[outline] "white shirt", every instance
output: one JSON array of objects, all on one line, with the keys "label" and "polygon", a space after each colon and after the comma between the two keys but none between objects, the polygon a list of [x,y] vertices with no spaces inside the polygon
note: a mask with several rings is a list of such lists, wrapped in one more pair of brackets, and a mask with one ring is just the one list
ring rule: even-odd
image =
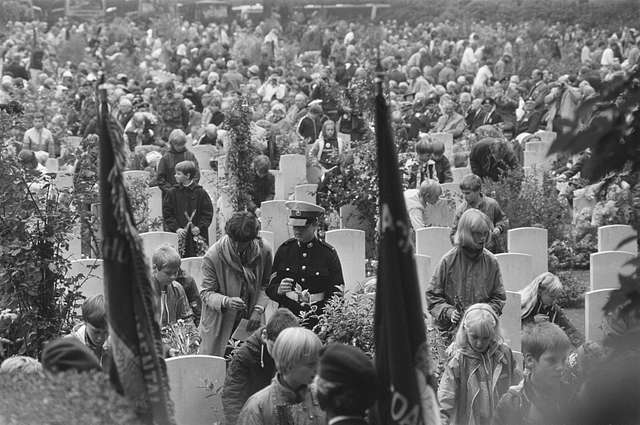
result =
[{"label": "white shirt", "polygon": [[585,45],[582,49],[581,52],[581,63],[586,64],[590,62],[591,62],[591,51],[589,47]]},{"label": "white shirt", "polygon": [[615,59],[613,51],[610,47],[607,47],[602,54],[601,63],[602,66],[610,66],[614,64],[615,63]]}]

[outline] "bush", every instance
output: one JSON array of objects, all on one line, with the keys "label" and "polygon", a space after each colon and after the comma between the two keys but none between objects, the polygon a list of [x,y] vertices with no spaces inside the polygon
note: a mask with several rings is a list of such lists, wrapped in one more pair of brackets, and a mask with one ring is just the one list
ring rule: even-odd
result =
[{"label": "bush", "polygon": [[584,295],[588,288],[588,283],[577,278],[574,272],[570,271],[565,271],[563,272],[558,272],[557,275],[560,279],[563,285],[564,289],[563,293],[558,300],[559,305],[564,308],[584,308]]},{"label": "bush", "polygon": [[113,390],[108,378],[101,372],[80,374],[73,372],[66,372],[55,375],[11,373],[2,375],[0,379],[0,423],[8,425],[36,424],[41,425],[87,425],[115,425],[119,424],[142,425],[135,414],[133,405]]},{"label": "bush", "polygon": [[487,181],[483,182],[483,192],[497,201],[509,220],[510,229],[522,227],[540,227],[548,230],[548,241],[566,240],[571,223],[568,205],[560,200],[553,180],[545,172],[542,184],[533,176],[511,175],[497,182]]}]

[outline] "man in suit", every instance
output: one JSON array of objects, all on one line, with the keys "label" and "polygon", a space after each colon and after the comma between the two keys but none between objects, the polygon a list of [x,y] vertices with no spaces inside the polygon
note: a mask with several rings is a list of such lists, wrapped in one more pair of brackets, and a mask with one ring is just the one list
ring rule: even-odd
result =
[{"label": "man in suit", "polygon": [[316,378],[317,397],[321,408],[326,412],[329,425],[364,425],[369,424],[365,418],[366,412],[375,402],[378,389],[378,381],[375,368],[370,358],[358,348],[340,343],[331,343],[324,349],[319,360],[318,371]]}]

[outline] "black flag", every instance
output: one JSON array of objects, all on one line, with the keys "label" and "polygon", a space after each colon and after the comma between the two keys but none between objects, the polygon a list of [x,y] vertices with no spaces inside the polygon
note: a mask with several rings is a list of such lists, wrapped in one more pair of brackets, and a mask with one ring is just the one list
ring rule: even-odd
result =
[{"label": "black flag", "polygon": [[145,259],[122,176],[125,163],[124,144],[120,127],[107,110],[106,90],[101,90],[98,105],[98,128],[100,139],[100,169],[99,178],[103,239],[104,287],[113,356],[119,382],[126,397],[134,402],[140,418],[147,424],[162,425],[175,425],[166,369],[163,357],[160,330],[154,311],[154,290],[151,284]]},{"label": "black flag", "polygon": [[376,366],[382,388],[376,411],[376,422],[381,425],[431,425],[441,423],[434,390],[431,385],[430,355],[423,315],[420,292],[412,246],[409,239],[409,222],[399,175],[393,137],[389,121],[387,105],[382,92],[382,81],[379,75],[375,122],[377,146],[381,236],[379,246],[375,316],[375,326]]}]

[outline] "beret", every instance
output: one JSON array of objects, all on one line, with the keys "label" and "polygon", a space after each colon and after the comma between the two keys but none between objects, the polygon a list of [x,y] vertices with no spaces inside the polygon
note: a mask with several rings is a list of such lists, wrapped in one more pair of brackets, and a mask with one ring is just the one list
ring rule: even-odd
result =
[{"label": "beret", "polygon": [[69,336],[60,338],[47,344],[43,350],[42,359],[43,368],[48,371],[55,372],[60,372],[70,370],[75,370],[79,372],[85,372],[95,370],[101,370],[101,366],[95,354],[76,337]]},{"label": "beret", "polygon": [[319,362],[318,374],[320,378],[333,383],[367,389],[375,392],[377,388],[377,377],[375,368],[370,358],[366,356],[362,350],[352,346],[340,343],[332,343],[327,346],[321,355]]}]

